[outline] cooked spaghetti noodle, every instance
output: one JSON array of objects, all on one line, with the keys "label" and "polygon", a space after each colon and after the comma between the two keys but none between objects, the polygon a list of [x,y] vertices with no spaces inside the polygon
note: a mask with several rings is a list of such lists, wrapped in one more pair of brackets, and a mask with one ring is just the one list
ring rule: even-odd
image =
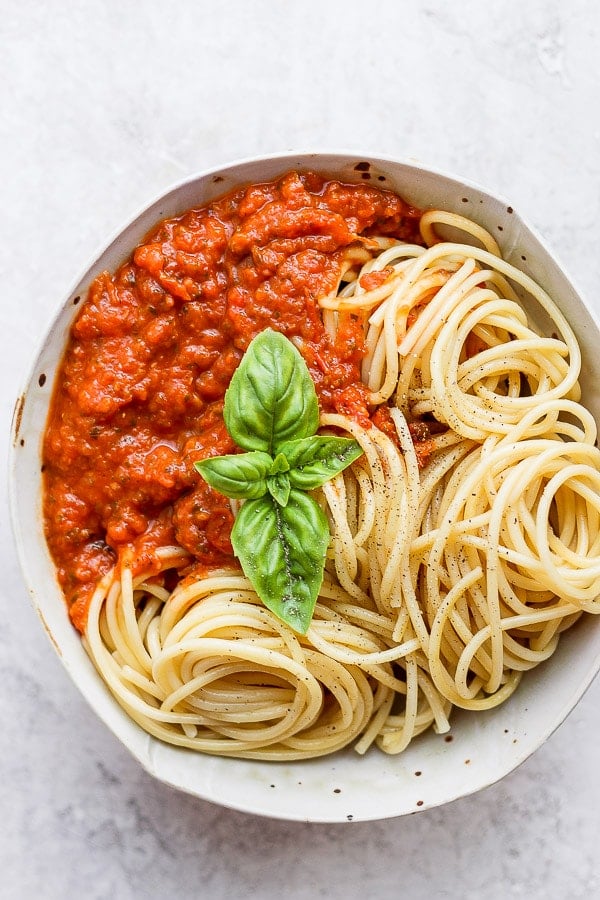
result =
[{"label": "cooked spaghetti noodle", "polygon": [[[325,576],[309,633],[297,635],[262,605],[247,579],[234,567],[216,567],[202,575],[184,573],[190,554],[180,546],[162,546],[144,572],[126,552],[98,583],[87,614],[84,644],[116,700],[143,729],[165,741],[209,753],[268,760],[291,760],[323,755],[352,744],[362,754],[374,743],[386,753],[398,754],[424,730],[447,731],[452,707],[483,711],[504,702],[515,690],[523,673],[552,656],[561,635],[583,612],[600,612],[600,457],[593,418],[579,402],[580,351],[569,324],[542,288],[502,258],[495,240],[479,226],[457,215],[431,209],[420,218],[422,244],[373,235],[351,244],[337,259],[338,283],[320,297],[323,325],[334,342],[349,313],[363,323],[365,351],[361,369],[373,421],[360,421],[337,410],[322,413],[321,429],[354,436],[365,454],[316,493],[332,529]],[[448,225],[467,234],[469,243],[440,241],[437,228]],[[549,336],[540,335],[531,323],[537,309],[552,323]]]}]

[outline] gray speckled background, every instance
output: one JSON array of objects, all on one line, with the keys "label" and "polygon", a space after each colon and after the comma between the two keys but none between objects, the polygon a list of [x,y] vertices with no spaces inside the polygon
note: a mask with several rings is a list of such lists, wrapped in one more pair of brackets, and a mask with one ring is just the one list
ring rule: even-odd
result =
[{"label": "gray speckled background", "polygon": [[[600,5],[593,0],[542,0],[390,2],[230,0],[226,2],[91,0],[79,2],[0,1],[0,342],[0,391],[3,435],[7,435],[12,403],[35,343],[70,281],[108,234],[153,195],[189,172],[242,156],[285,149],[346,148],[406,156],[465,175],[507,196],[542,232],[600,312]],[[0,539],[3,572],[0,626],[0,895],[4,898],[279,898],[506,898],[587,898],[600,896],[600,681],[595,684],[565,724],[534,757],[499,785],[444,808],[388,822],[332,826],[281,823],[232,812],[177,793],[149,778],[92,714],[67,677],[28,604],[17,567],[5,511]],[[5,470],[6,439],[0,449]]]}]

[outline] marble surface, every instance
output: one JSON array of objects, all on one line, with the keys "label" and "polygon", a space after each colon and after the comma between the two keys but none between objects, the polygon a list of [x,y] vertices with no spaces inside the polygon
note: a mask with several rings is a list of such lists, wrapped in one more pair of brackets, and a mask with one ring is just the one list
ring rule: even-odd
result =
[{"label": "marble surface", "polygon": [[[103,239],[150,197],[193,170],[242,156],[285,149],[360,149],[405,156],[466,175],[503,194],[542,231],[588,297],[600,311],[600,69],[600,6],[592,0],[505,0],[501,3],[373,0],[367,5],[341,0],[199,2],[91,0],[78,3],[0,2],[0,275],[0,390],[3,472],[11,407],[36,342],[71,280]],[[180,794],[149,778],[92,714],[68,678],[30,608],[15,560],[2,481],[0,677],[0,895],[4,898],[262,898],[431,898],[586,898],[600,896],[600,711],[600,680],[595,683],[570,718],[533,758],[497,786],[440,809],[393,821],[334,826],[274,822],[226,810]]]}]

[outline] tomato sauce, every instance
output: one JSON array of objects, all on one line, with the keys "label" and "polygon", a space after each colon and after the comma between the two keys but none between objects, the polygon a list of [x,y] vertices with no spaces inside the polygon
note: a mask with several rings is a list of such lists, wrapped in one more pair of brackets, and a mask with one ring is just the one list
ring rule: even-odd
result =
[{"label": "tomato sauce", "polygon": [[337,286],[343,250],[360,235],[385,234],[412,242],[418,239],[419,212],[394,194],[364,184],[346,184],[292,171],[275,182],[243,187],[206,206],[160,223],[115,274],[103,273],[95,279],[73,327],[57,381],[44,439],[44,509],[46,536],[75,626],[83,630],[93,586],[127,547],[138,569],[151,567],[155,548],[176,543],[188,551],[194,566],[209,567],[232,563],[230,503],[208,486],[192,466],[197,459],[235,451],[222,419],[223,395],[252,337],[270,326],[295,341],[312,374],[322,410],[342,412],[366,423],[370,416],[359,368],[364,351],[362,319],[342,313],[337,341],[332,343],[323,326],[317,299]]}]

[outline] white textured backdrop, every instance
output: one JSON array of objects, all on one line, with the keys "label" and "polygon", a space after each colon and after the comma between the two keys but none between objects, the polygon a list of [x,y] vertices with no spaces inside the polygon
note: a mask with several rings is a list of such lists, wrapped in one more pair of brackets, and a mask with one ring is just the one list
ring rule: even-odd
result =
[{"label": "white textured backdrop", "polygon": [[[542,231],[590,301],[600,308],[600,5],[594,0],[529,0],[430,2],[324,0],[299,2],[168,0],[0,1],[0,389],[3,463],[13,402],[35,343],[68,285],[103,239],[155,193],[192,171],[242,156],[287,149],[351,149],[406,156],[467,176],[503,194]],[[587,898],[600,896],[600,681],[595,684],[562,728],[520,770],[487,791],[441,809],[387,822],[333,826],[273,822],[222,809],[177,793],[149,778],[91,713],[64,672],[27,601],[14,556],[2,482],[3,522],[0,545],[4,575],[0,589],[0,896],[8,898],[279,898],[484,898]]]}]

